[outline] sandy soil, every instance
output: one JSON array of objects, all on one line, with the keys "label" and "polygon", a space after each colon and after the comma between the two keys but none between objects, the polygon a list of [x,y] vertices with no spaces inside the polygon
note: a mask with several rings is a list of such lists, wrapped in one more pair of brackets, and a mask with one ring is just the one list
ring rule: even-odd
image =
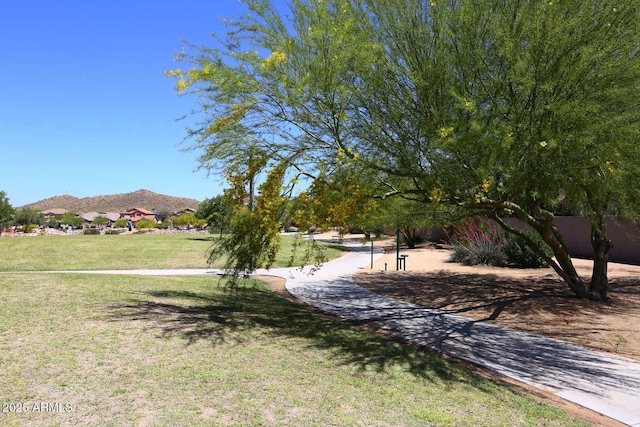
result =
[{"label": "sandy soil", "polygon": [[[355,275],[356,282],[370,290],[424,306],[462,315],[478,320],[482,320],[550,336],[640,361],[640,266],[610,263],[609,268],[610,290],[610,302],[599,303],[577,299],[567,286],[551,268],[537,269],[518,269],[481,266],[466,266],[449,262],[450,250],[437,249],[430,245],[410,250],[401,248],[401,254],[407,254],[406,271],[395,271],[395,248],[391,242],[387,242],[385,254],[375,262],[373,269],[364,269]],[[574,260],[578,271],[585,279],[591,275],[592,262],[587,260]]]}]

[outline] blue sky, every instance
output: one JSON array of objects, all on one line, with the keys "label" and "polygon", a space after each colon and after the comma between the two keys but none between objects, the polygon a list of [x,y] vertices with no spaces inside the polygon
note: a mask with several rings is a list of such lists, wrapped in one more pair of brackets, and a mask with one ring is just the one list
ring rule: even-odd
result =
[{"label": "blue sky", "polygon": [[8,0],[0,3],[0,171],[0,191],[5,191],[12,205],[16,207],[56,195],[83,197],[131,192],[144,188],[159,193],[201,200],[220,194],[223,184],[218,177],[207,177],[204,171],[195,172],[197,153],[181,151],[179,146],[185,135],[185,122],[175,121],[195,107],[195,100],[176,95],[172,80],[164,76],[163,71],[181,66],[172,59],[182,48],[181,40],[212,46],[214,42],[210,35],[226,31],[220,19],[237,17],[245,11],[245,5],[236,0],[57,0]]}]

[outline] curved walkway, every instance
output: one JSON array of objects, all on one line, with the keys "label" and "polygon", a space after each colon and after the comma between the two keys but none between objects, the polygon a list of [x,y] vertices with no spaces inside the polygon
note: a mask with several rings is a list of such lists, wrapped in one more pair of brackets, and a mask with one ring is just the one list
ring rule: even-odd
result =
[{"label": "curved walkway", "polygon": [[421,346],[427,347],[492,370],[506,376],[548,392],[631,426],[640,426],[640,363],[554,339],[493,324],[485,323],[400,301],[373,293],[357,285],[351,277],[360,268],[368,268],[371,259],[370,247],[353,247],[347,255],[329,262],[313,275],[289,269],[276,269],[258,272],[287,278],[286,288],[294,296],[316,307],[346,319],[364,321],[391,335]]},{"label": "curved walkway", "polygon": [[[359,268],[368,268],[371,261],[370,246],[352,246],[353,251],[344,256],[328,262],[310,276],[309,269],[276,268],[269,270],[258,270],[256,274],[274,275],[286,279],[286,288],[295,297],[325,311],[346,319],[364,321],[393,336],[475,364],[558,396],[628,425],[640,427],[640,363],[543,336],[516,330],[426,308],[373,293],[357,285],[353,280],[353,275]],[[133,270],[67,271],[70,273],[161,275],[213,275],[220,272],[212,269],[168,270]]]}]

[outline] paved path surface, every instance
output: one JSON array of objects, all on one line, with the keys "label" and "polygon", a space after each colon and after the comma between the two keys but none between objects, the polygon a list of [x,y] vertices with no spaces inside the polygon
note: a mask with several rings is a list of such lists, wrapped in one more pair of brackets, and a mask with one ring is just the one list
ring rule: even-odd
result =
[{"label": "paved path surface", "polygon": [[[492,370],[506,376],[546,391],[631,426],[640,427],[640,363],[553,339],[434,310],[403,302],[373,293],[355,284],[351,277],[359,268],[369,268],[371,260],[370,247],[362,246],[344,256],[327,263],[312,275],[297,269],[284,269],[258,270],[257,274],[275,275],[287,279],[286,286],[290,293],[309,304],[346,319],[369,322],[389,334]],[[216,275],[218,270],[198,269],[194,270],[124,270],[88,271],[83,273],[158,275]]]},{"label": "paved path surface", "polygon": [[105,274],[110,275],[114,274],[125,275],[162,276],[214,276],[219,274],[221,270],[213,269],[131,269],[127,270],[67,270],[45,271],[8,271],[2,273],[62,273],[85,274]]}]

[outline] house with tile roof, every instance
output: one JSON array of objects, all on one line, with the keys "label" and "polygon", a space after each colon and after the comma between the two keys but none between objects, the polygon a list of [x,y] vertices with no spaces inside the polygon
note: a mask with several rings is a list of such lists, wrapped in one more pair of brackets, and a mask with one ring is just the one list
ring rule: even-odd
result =
[{"label": "house with tile roof", "polygon": [[121,213],[119,219],[125,219],[130,220],[134,223],[142,219],[148,219],[153,221],[157,221],[156,216],[153,212],[142,208],[133,208]]},{"label": "house with tile roof", "polygon": [[106,212],[108,213],[101,213],[93,211],[94,212],[88,212],[80,214],[79,217],[87,223],[91,223],[98,217],[104,217],[113,222],[120,218],[121,213]]},{"label": "house with tile roof", "polygon": [[185,208],[183,209],[178,211],[174,213],[174,216],[180,216],[186,214],[193,214],[197,211],[195,209],[191,208]]},{"label": "house with tile roof", "polygon": [[57,209],[49,209],[42,211],[42,214],[46,216],[49,215],[55,216],[56,215],[62,215],[68,212],[66,209],[61,209],[55,208]]},{"label": "house with tile roof", "polygon": [[63,215],[68,212],[66,209],[61,209],[55,208],[57,209],[49,209],[42,211],[43,216],[44,214],[45,221],[50,222],[54,217]]}]

